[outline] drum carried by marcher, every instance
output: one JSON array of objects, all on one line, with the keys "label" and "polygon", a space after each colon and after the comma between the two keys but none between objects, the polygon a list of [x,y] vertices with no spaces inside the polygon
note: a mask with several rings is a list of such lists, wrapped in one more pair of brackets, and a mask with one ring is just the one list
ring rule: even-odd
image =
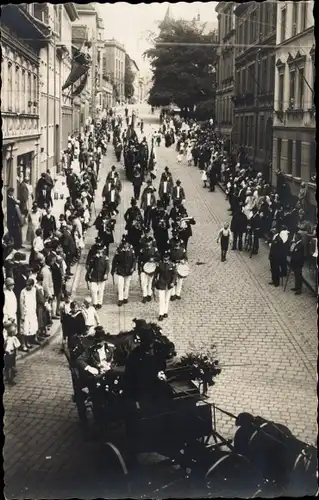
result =
[{"label": "drum carried by marcher", "polygon": [[157,266],[155,262],[146,262],[143,266],[143,270],[146,274],[150,275],[154,274],[155,271]]},{"label": "drum carried by marcher", "polygon": [[179,263],[176,268],[177,274],[178,274],[180,278],[187,278],[190,273],[190,269],[188,264],[186,263]]}]

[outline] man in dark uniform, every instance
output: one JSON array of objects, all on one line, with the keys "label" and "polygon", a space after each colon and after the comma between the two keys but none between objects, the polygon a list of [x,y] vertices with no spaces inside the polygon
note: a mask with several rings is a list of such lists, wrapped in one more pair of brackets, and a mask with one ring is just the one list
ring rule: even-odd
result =
[{"label": "man in dark uniform", "polygon": [[86,269],[86,279],[91,295],[93,304],[95,308],[100,309],[103,304],[104,291],[107,278],[108,280],[109,268],[109,260],[103,251],[103,243],[96,243],[95,247],[95,251],[91,253],[90,260],[87,260]]},{"label": "man in dark uniform", "polygon": [[136,203],[136,199],[133,198],[131,201],[131,207],[127,211],[124,217],[126,221],[127,238],[129,243],[133,246],[136,257],[138,257],[140,248],[140,240],[143,233],[143,218],[139,208],[137,207]]},{"label": "man in dark uniform", "polygon": [[164,207],[159,204],[153,219],[153,225],[152,223],[153,228],[154,236],[159,250],[162,258],[164,254],[168,247],[168,237],[169,239],[168,231],[170,226],[169,221],[169,217]]},{"label": "man in dark uniform", "polygon": [[170,257],[169,252],[165,252],[163,256],[163,260],[159,264],[156,270],[154,277],[154,284],[158,291],[159,295],[159,321],[162,321],[163,319],[168,317],[168,313],[169,303],[172,291],[176,283],[177,279],[176,266],[170,261]]},{"label": "man in dark uniform", "polygon": [[118,305],[120,308],[123,304],[127,304],[128,302],[129,291],[131,279],[135,269],[136,263],[136,258],[133,246],[129,244],[128,240],[126,235],[123,235],[122,240],[114,256],[112,263],[112,268],[111,272],[112,276],[117,273],[118,279]]},{"label": "man in dark uniform", "polygon": [[[169,242],[170,256],[170,261],[176,266],[181,263],[185,263],[187,260],[187,253],[184,244],[182,240],[178,235],[178,231],[174,230],[173,235]],[[181,300],[181,289],[182,291],[183,278],[178,275],[177,272],[176,284],[172,290],[170,300],[174,301],[175,300]]]},{"label": "man in dark uniform", "polygon": [[150,234],[141,242],[141,247],[139,255],[138,264],[138,270],[140,277],[141,286],[143,295],[142,303],[150,302],[152,299],[152,290],[154,273],[146,272],[144,269],[144,265],[149,262],[157,264],[160,259],[160,255],[155,241]]},{"label": "man in dark uniform", "polygon": [[111,215],[108,208],[104,207],[101,211],[96,220],[94,224],[98,232],[98,237],[103,243],[107,257],[109,254],[109,248],[110,244],[114,243],[114,238],[113,233],[116,221]]}]

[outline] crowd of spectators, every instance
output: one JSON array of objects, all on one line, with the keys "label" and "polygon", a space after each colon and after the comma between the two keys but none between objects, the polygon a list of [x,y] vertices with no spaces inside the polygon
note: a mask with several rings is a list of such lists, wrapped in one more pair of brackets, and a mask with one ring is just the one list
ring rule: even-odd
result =
[{"label": "crowd of spectators", "polygon": [[[66,196],[63,213],[57,218],[52,211],[54,203],[52,194],[55,184],[49,171],[42,173],[36,185],[34,195],[28,178],[20,183],[16,198],[12,188],[7,189],[7,212],[6,216],[7,228],[3,238],[4,270],[4,302],[3,315],[5,362],[5,377],[8,384],[14,384],[16,355],[18,349],[27,352],[50,336],[50,332],[54,320],[61,320],[61,315],[70,301],[70,293],[66,288],[73,274],[71,269],[79,260],[84,244],[84,238],[90,222],[100,165],[102,158],[106,153],[108,138],[108,127],[89,123],[83,134],[69,135],[68,148],[64,151],[62,160],[63,172],[62,188],[58,190],[58,197],[63,190]],[[23,241],[23,228],[26,224],[26,242]]]}]

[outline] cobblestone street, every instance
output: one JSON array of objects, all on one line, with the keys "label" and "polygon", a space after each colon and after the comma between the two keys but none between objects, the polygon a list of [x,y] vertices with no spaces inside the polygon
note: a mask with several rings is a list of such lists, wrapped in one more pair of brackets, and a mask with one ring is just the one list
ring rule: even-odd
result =
[{"label": "cobblestone street", "polygon": [[[188,167],[185,158],[181,164],[177,164],[175,147],[167,148],[163,144],[157,149],[158,179],[166,164],[171,169],[174,181],[180,179],[185,190],[188,214],[196,219],[188,250],[191,273],[185,282],[181,301],[170,305],[169,318],[163,322],[163,330],[175,344],[178,354],[186,353],[190,342],[197,346],[215,344],[223,369],[210,393],[210,399],[222,408],[236,414],[247,411],[285,425],[300,439],[315,444],[317,439],[317,399],[316,376],[317,354],[317,321],[316,300],[306,288],[299,297],[291,293],[292,277],[286,291],[268,286],[270,276],[267,246],[262,243],[259,254],[250,259],[248,254],[229,251],[226,263],[220,262],[220,247],[216,242],[218,231],[229,218],[225,196],[219,189],[214,194],[202,187],[199,170],[193,166]],[[46,347],[18,362],[17,386],[6,389],[4,396],[5,418],[4,466],[7,499],[40,498],[94,498],[111,496],[102,466],[92,443],[84,442],[78,424],[76,408],[71,399],[72,389],[71,379],[66,360],[60,352],[61,337],[59,332]],[[121,308],[117,307],[117,288],[110,277],[106,287],[104,305],[98,314],[105,329],[113,334],[125,329],[130,329],[133,317],[156,321],[158,316],[158,301],[143,305],[138,277],[136,273],[132,280],[129,303]],[[111,246],[111,259],[124,231],[124,213],[129,206],[133,191],[131,184],[126,181],[123,166],[116,162],[111,144],[100,173],[101,179],[95,203],[97,214],[101,206],[101,193],[104,180],[113,163],[118,166],[123,186],[120,209],[115,234],[115,244]],[[95,239],[96,232],[94,228],[88,231],[85,250],[75,277],[73,295],[81,301],[88,294],[83,263],[88,249]],[[157,118],[147,114],[149,107],[140,108],[147,137],[157,125]],[[233,422],[226,417],[217,417],[217,428],[221,434],[229,435],[233,433]]]}]

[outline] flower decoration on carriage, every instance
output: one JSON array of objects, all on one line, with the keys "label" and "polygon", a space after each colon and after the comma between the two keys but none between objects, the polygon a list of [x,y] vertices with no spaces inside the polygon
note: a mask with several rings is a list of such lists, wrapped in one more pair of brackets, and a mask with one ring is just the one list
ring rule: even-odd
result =
[{"label": "flower decoration on carriage", "polygon": [[178,363],[178,367],[189,368],[188,372],[190,380],[198,381],[202,387],[203,394],[207,394],[207,389],[215,384],[214,378],[221,373],[219,362],[216,358],[217,354],[215,344],[208,347],[204,345],[199,348],[191,345],[192,351],[187,353],[181,357]]}]

